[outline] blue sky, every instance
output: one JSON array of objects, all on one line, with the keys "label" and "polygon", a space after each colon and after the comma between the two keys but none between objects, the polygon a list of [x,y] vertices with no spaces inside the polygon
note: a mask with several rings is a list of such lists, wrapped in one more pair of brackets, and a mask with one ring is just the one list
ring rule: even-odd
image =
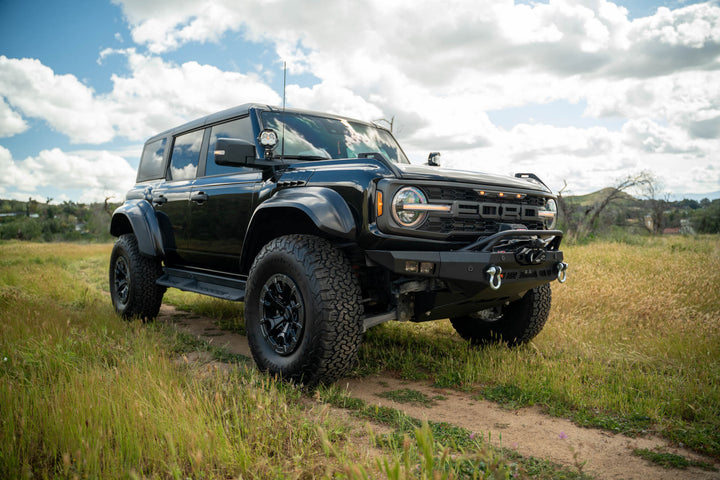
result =
[{"label": "blue sky", "polygon": [[199,116],[246,102],[282,102],[282,62],[288,62],[287,105],[373,120],[395,118],[395,133],[414,163],[423,163],[429,151],[441,151],[447,167],[506,174],[533,170],[556,191],[567,185],[566,192],[581,194],[600,189],[645,169],[655,174],[666,193],[720,196],[720,9],[716,2],[568,0],[533,2],[458,0],[443,2],[420,0],[301,1],[161,0],[71,1],[0,0],[0,198],[100,201],[111,195],[118,202],[132,184],[142,142],[154,133]]}]

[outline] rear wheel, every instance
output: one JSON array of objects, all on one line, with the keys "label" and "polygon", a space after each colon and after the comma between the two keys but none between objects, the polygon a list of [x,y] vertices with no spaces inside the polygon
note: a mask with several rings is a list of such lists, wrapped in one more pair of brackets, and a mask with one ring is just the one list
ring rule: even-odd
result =
[{"label": "rear wheel", "polygon": [[165,289],[155,283],[162,273],[162,268],[160,260],[143,256],[139,251],[135,234],[124,234],[117,239],[111,254],[109,273],[109,284],[112,302],[116,312],[126,319],[138,317],[144,320],[152,320],[157,316]]},{"label": "rear wheel", "polygon": [[248,339],[254,359],[260,369],[309,386],[335,381],[350,369],[355,361],[362,336],[362,317],[360,287],[349,262],[341,252],[324,239],[306,235],[288,235],[273,240],[260,251],[250,270],[245,301],[245,316]]},{"label": "rear wheel", "polygon": [[521,299],[504,306],[478,312],[474,314],[450,319],[453,326],[460,336],[474,344],[478,345],[496,342],[501,342],[513,346],[528,342],[540,332],[547,320],[551,304],[551,289],[549,284],[544,284],[528,291]]}]

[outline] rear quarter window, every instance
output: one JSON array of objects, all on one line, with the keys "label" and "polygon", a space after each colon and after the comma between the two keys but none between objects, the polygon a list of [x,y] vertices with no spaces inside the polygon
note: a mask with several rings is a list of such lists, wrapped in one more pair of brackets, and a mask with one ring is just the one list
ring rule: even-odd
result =
[{"label": "rear quarter window", "polygon": [[146,144],[143,150],[137,177],[137,182],[161,178],[164,177],[164,155],[166,143],[166,138],[163,138]]}]

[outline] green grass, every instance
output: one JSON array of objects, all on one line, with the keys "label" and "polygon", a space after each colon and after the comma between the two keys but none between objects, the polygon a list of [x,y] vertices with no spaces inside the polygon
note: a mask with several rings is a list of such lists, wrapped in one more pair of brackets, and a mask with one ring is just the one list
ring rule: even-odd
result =
[{"label": "green grass", "polygon": [[680,455],[669,453],[655,451],[648,449],[634,449],[633,454],[668,469],[686,469],[690,467],[697,467],[709,471],[718,471],[715,467],[709,463],[692,460]]},{"label": "green grass", "polygon": [[376,394],[380,397],[388,399],[400,403],[405,403],[427,407],[431,407],[436,404],[435,399],[419,391],[413,389],[405,388],[396,390],[388,391]]},{"label": "green grass", "polygon": [[[319,399],[335,407],[347,409],[359,418],[391,428],[392,432],[374,437],[376,445],[392,452],[394,458],[400,457],[403,461],[396,460],[395,468],[399,468],[404,463],[411,465],[420,464],[420,478],[434,478],[424,474],[430,465],[451,478],[523,478],[548,479],[583,479],[588,478],[582,471],[582,466],[566,467],[545,460],[521,456],[515,451],[502,448],[502,436],[494,439],[491,434],[472,432],[462,427],[444,422],[423,422],[396,409],[378,405],[369,405],[360,399],[350,397],[347,392],[336,386],[320,387],[317,393]],[[414,398],[418,395],[398,390],[399,394],[390,396],[402,398]],[[419,478],[414,476],[400,476],[388,475],[389,478]],[[404,472],[410,472],[411,468],[405,468]],[[492,446],[495,442],[501,446]]]},{"label": "green grass", "polygon": [[[448,438],[446,434],[433,439],[418,426],[415,451],[421,448],[423,453],[401,461],[402,448],[388,448],[369,455],[369,445],[353,443],[355,426],[335,419],[327,410],[313,405],[300,388],[272,379],[250,368],[243,357],[231,355],[164,325],[121,321],[113,311],[105,288],[109,245],[32,244],[12,242],[0,244],[0,453],[0,478],[303,478],[508,478],[484,474],[490,467],[501,473],[507,471],[503,455],[494,454],[484,463],[475,460],[483,451],[465,450],[468,461],[461,463],[449,458],[441,441]],[[226,363],[188,362],[185,355],[199,351],[209,352],[209,357]]]},{"label": "green grass", "polygon": [[[632,436],[655,432],[674,442],[720,459],[720,294],[720,236],[691,237],[633,237],[619,241],[601,241],[563,247],[570,269],[567,284],[553,284],[553,309],[544,330],[528,345],[513,349],[500,346],[473,348],[459,338],[448,321],[419,324],[388,323],[367,331],[354,376],[387,373],[409,380],[426,380],[439,387],[459,389],[512,408],[537,405],[550,414],[573,419],[579,425],[605,429]],[[239,305],[179,292],[172,292],[168,301],[197,312],[218,309],[215,317],[240,333],[245,328]]]},{"label": "green grass", "polygon": [[179,361],[181,351],[200,348],[166,327],[123,322],[115,316],[107,296],[95,286],[95,274],[88,271],[86,266],[107,263],[108,246],[40,245],[10,243],[0,245],[0,311],[2,315],[0,342],[0,452],[0,478],[51,477],[126,478],[130,477],[209,478],[247,477],[254,478],[276,478],[290,471],[299,476],[321,476],[341,467],[323,455],[317,425],[321,425],[348,460],[354,458],[353,448],[345,448],[345,427],[327,418],[316,418],[297,405],[301,392],[269,379],[240,364],[228,370],[196,366]]},{"label": "green grass", "polygon": [[[0,242],[0,450],[0,478],[34,477],[147,477],[250,478],[347,476],[364,471],[375,477],[402,478],[402,472],[419,472],[431,457],[433,473],[471,478],[496,464],[499,473],[516,472],[536,478],[562,477],[541,460],[517,460],[510,451],[488,453],[462,427],[428,423],[431,439],[418,421],[391,409],[371,407],[348,397],[330,403],[356,411],[359,418],[388,425],[395,433],[382,442],[384,450],[376,463],[348,440],[348,426],[308,408],[302,391],[249,370],[245,361],[159,326],[123,322],[114,315],[106,292],[109,245],[32,244]],[[571,246],[564,250],[571,269],[568,283],[553,287],[554,303],[548,325],[531,344],[515,349],[498,346],[474,349],[458,337],[447,320],[418,325],[390,323],[368,331],[355,375],[382,372],[408,379],[426,379],[438,386],[456,388],[505,404],[509,409],[535,404],[552,414],[573,418],[577,423],[635,435],[651,432],[720,459],[720,275],[720,237],[707,237],[646,239],[641,244],[602,242]],[[242,305],[169,290],[167,300],[179,307],[213,317],[225,327],[243,331]],[[179,361],[184,353],[206,349],[215,359],[235,365],[229,370]],[[449,447],[452,457],[473,458],[471,463],[446,462]]]},{"label": "green grass", "polygon": [[388,323],[369,331],[361,350],[356,376],[388,371],[404,379],[428,379],[436,386],[464,390],[512,408],[536,405],[551,414],[574,419],[578,424],[633,435],[655,432],[670,440],[720,459],[720,294],[720,236],[695,237],[647,238],[640,246],[614,242],[598,242],[567,247],[564,252],[570,267],[569,281],[563,285],[553,284],[553,310],[544,331],[529,344],[512,350],[500,345],[474,349],[456,335],[448,321],[419,324]]}]

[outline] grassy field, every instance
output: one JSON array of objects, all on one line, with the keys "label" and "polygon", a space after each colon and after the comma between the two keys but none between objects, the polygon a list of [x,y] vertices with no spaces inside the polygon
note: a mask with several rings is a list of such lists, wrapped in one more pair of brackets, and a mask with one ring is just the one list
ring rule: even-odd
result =
[{"label": "grassy field", "polygon": [[[123,322],[114,315],[105,291],[109,245],[36,244],[0,242],[0,478],[36,477],[163,478],[305,478],[338,475],[356,479],[371,476],[393,478],[445,476],[507,478],[529,471],[506,453],[489,451],[482,444],[458,442],[468,433],[439,425],[423,426],[392,412],[373,413],[361,404],[352,409],[374,421],[385,420],[399,435],[376,443],[383,448],[371,455],[354,441],[348,426],[310,403],[301,390],[266,378],[241,364],[227,370],[202,368],[182,360],[184,354],[199,347],[162,326]],[[551,414],[569,417],[582,424],[634,435],[653,432],[720,459],[720,237],[672,237],[620,243],[598,242],[564,249],[571,268],[568,283],[553,286],[554,306],[546,328],[530,345],[511,350],[504,347],[473,348],[459,338],[446,321],[418,325],[391,323],[368,331],[355,375],[383,372],[410,379],[426,379],[438,385],[466,390],[512,407],[539,405]],[[242,306],[170,291],[166,301],[216,318],[225,325],[242,330]],[[553,467],[536,477],[562,476]],[[400,439],[404,433],[416,438],[411,443]],[[448,445],[463,455],[447,455]],[[348,400],[335,398],[327,402],[339,405]]]},{"label": "grassy field", "polygon": [[636,244],[601,242],[564,248],[570,268],[569,279],[565,285],[553,284],[553,309],[546,327],[531,344],[511,350],[505,347],[472,348],[458,339],[448,321],[417,325],[390,323],[369,332],[362,350],[358,376],[373,371],[390,370],[407,379],[429,379],[437,385],[473,391],[477,396],[506,404],[510,408],[537,404],[553,415],[569,417],[581,425],[602,428],[631,435],[655,432],[673,441],[720,459],[720,237],[683,238],[672,237],[640,240]]},{"label": "grassy field", "polygon": [[[528,345],[510,350],[503,346],[473,348],[459,338],[448,321],[417,324],[391,322],[370,330],[366,335],[355,376],[386,372],[411,380],[428,380],[441,387],[457,388],[513,408],[536,405],[553,415],[570,418],[580,425],[601,428],[628,435],[656,434],[715,458],[720,458],[720,236],[676,237],[624,237],[622,242],[600,241],[563,247],[571,269],[567,284],[553,284],[553,309],[544,330]],[[223,326],[243,333],[242,306],[172,292],[167,300],[181,307],[222,318]]]},{"label": "grassy field", "polygon": [[[388,442],[364,432],[364,421],[341,421],[331,414],[327,403],[313,401],[299,388],[262,376],[243,362],[231,365],[188,362],[186,354],[210,348],[200,341],[176,333],[172,327],[123,322],[115,315],[106,292],[105,281],[110,245],[33,244],[0,242],[0,479],[29,478],[210,478],[350,478],[515,478],[526,469],[478,441],[450,447],[441,444],[436,432],[451,440],[442,428],[426,426],[397,412],[383,414],[403,420],[391,426],[403,440]],[[193,307],[223,316],[225,312],[237,312],[237,306],[202,300]],[[551,478],[566,470],[550,464],[542,469],[539,478]],[[470,436],[456,427],[451,435]],[[582,477],[567,471],[563,478]],[[219,351],[222,361],[231,358]]]}]

